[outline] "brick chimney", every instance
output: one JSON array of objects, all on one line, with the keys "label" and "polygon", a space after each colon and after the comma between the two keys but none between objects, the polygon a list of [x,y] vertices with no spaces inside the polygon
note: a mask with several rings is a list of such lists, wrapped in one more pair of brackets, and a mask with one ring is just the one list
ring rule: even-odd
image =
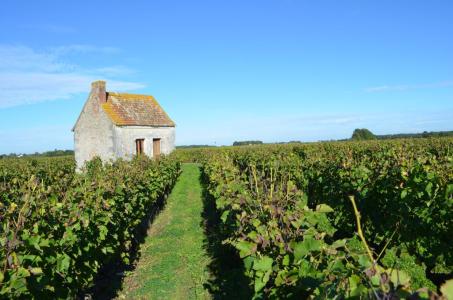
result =
[{"label": "brick chimney", "polygon": [[106,82],[101,80],[96,81],[92,82],[91,87],[92,85],[91,93],[98,96],[99,103],[101,104],[106,102],[107,101],[106,92]]}]

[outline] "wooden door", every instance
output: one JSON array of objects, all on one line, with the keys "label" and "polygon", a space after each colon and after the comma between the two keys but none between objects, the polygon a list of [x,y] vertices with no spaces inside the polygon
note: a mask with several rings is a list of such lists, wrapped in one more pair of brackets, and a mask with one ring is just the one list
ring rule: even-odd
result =
[{"label": "wooden door", "polygon": [[153,158],[154,156],[156,158],[160,156],[161,152],[161,139],[153,139]]},{"label": "wooden door", "polygon": [[138,155],[143,154],[144,150],[144,139],[136,139],[136,155]]}]

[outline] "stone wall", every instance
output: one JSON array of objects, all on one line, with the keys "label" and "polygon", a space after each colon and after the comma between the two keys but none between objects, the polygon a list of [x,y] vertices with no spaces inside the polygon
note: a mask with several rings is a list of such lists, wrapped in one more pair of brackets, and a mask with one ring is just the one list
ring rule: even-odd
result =
[{"label": "stone wall", "polygon": [[114,159],[113,124],[105,113],[100,105],[98,95],[97,93],[92,91],[89,96],[87,101],[74,128],[74,144],[75,158],[79,171],[85,162],[90,160],[96,156],[100,157],[102,160],[107,161]]}]

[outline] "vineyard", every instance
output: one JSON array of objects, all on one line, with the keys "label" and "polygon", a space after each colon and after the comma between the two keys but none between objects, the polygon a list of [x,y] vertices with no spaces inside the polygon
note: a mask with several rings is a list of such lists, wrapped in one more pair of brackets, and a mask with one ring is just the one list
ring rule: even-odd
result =
[{"label": "vineyard", "polygon": [[112,165],[104,165],[96,159],[88,164],[86,174],[78,174],[74,172],[75,163],[72,157],[47,159],[8,159],[0,161],[0,220],[1,224],[0,239],[0,298],[36,298],[40,299],[63,298],[75,298],[78,292],[90,287],[100,267],[113,260],[121,259],[127,263],[129,251],[136,235],[136,228],[162,197],[169,193],[179,174],[180,163],[170,159],[163,159],[156,162],[144,158],[135,160],[130,163],[119,161]]},{"label": "vineyard", "polygon": [[73,158],[0,159],[0,268],[0,298],[75,298],[92,285],[101,267],[118,258],[127,262],[137,234],[137,227],[171,190],[180,173],[180,162],[195,162],[201,166],[201,184],[205,191],[205,202],[213,204],[217,226],[209,228],[209,235],[215,235],[242,266],[241,270],[255,299],[353,298],[362,299],[453,299],[453,138],[437,138],[431,139],[246,146],[214,148],[180,149],[169,157],[154,161],[142,158],[129,162],[120,161],[104,165],[96,159],[87,165],[85,173],[75,174]]},{"label": "vineyard", "polygon": [[441,287],[446,280],[452,278],[453,264],[453,155],[453,139],[433,139],[420,141],[409,140],[393,142],[339,143],[231,148],[220,150],[186,150],[179,155],[184,159],[201,161],[210,193],[215,201],[222,224],[220,233],[226,242],[238,251],[254,289],[255,298],[282,298],[301,297],[332,298],[339,295],[343,298],[357,297],[389,299],[413,296],[424,298],[436,297],[437,288],[444,294],[452,288],[453,281]]}]

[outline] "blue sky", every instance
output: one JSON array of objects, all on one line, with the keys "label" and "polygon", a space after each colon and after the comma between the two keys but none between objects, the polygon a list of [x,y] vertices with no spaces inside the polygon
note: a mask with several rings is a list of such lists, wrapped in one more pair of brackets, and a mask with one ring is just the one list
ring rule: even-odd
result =
[{"label": "blue sky", "polygon": [[177,144],[230,144],[235,140],[258,139],[267,142],[296,140],[309,141],[348,138],[354,129],[365,127],[378,134],[446,130],[453,130],[453,1],[323,1],[267,0],[187,1],[12,1],[2,1],[0,13],[0,153],[25,153],[57,149],[73,149],[71,129],[85,101],[93,79],[107,80],[107,90],[153,94],[177,124]]}]

